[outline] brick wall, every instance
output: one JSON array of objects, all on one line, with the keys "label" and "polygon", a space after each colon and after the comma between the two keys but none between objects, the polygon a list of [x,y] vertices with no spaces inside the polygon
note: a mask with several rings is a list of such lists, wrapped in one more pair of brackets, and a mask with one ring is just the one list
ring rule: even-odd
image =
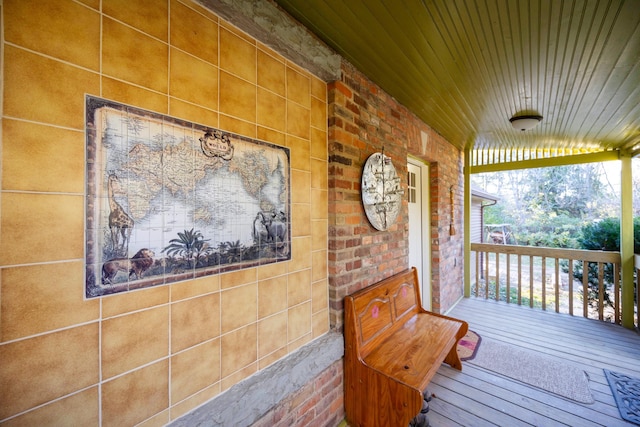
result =
[{"label": "brick wall", "polygon": [[257,427],[307,427],[336,426],[344,419],[343,364],[341,359],[328,368],[313,381],[308,383],[298,391],[287,398],[267,414],[259,421],[252,426]]},{"label": "brick wall", "polygon": [[[329,254],[329,289],[331,326],[341,330],[343,319],[343,297],[408,267],[408,216],[407,201],[403,202],[402,210],[395,224],[383,232],[375,230],[367,220],[360,198],[360,182],[363,165],[370,155],[383,150],[391,159],[406,189],[407,157],[410,153],[430,164],[431,195],[432,281],[432,309],[436,312],[446,311],[462,294],[463,273],[462,266],[463,253],[462,220],[463,159],[462,153],[350,65],[343,62],[341,79],[328,85],[329,121]],[[455,235],[450,235],[451,208],[450,189],[454,191]]]}]

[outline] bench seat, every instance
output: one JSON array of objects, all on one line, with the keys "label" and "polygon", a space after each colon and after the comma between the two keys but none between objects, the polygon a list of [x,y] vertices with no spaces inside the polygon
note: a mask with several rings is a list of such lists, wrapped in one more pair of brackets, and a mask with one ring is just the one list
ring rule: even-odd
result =
[{"label": "bench seat", "polygon": [[[385,373],[403,383],[423,391],[427,388],[428,384],[448,355],[452,348],[456,350],[458,332],[461,326],[460,322],[437,316],[416,314],[409,319],[397,330],[376,348],[364,359],[364,363],[372,368]],[[461,365],[453,367],[461,369]]]}]

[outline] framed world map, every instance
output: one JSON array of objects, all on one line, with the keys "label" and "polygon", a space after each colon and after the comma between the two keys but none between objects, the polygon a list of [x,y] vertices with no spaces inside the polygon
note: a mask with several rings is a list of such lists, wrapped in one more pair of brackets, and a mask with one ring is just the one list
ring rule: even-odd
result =
[{"label": "framed world map", "polygon": [[86,101],[87,172],[86,205],[86,277],[85,296],[89,298],[158,285],[291,259],[290,152],[287,148],[88,95]]}]

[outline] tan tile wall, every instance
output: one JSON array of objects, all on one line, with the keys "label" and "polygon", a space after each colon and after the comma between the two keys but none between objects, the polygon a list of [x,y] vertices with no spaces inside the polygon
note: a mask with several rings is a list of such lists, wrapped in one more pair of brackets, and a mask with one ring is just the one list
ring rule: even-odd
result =
[{"label": "tan tile wall", "polygon": [[[328,223],[327,156],[327,104],[325,83],[189,0],[5,0],[1,3],[3,28],[2,157],[0,211],[0,422],[9,425],[87,425],[122,426],[140,423],[151,426],[165,424],[328,331],[327,227]],[[85,169],[84,94],[90,94],[289,147],[292,167],[292,260],[286,262],[90,300],[84,300],[84,210]]]}]

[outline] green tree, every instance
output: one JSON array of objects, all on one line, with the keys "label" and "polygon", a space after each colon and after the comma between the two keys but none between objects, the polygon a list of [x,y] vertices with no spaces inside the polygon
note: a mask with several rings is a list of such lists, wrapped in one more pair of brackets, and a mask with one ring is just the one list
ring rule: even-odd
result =
[{"label": "green tree", "polygon": [[567,216],[581,219],[591,213],[594,202],[600,200],[605,196],[604,187],[600,179],[599,165],[595,164],[587,164],[585,165],[575,165],[527,170],[529,184],[524,196],[530,211],[538,210],[548,214],[553,212],[557,216]]}]

